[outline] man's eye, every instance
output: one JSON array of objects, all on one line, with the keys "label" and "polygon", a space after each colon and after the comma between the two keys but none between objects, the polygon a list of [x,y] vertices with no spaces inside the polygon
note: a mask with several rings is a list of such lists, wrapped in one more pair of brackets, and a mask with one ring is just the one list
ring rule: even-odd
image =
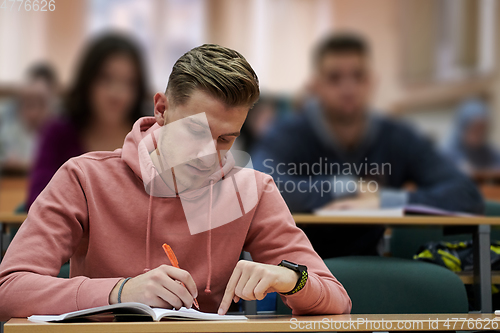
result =
[{"label": "man's eye", "polygon": [[200,134],[204,132],[204,129],[200,126],[188,126],[189,130],[194,134]]},{"label": "man's eye", "polygon": [[223,137],[219,137],[219,141],[223,143],[225,143],[229,142],[229,140]]}]

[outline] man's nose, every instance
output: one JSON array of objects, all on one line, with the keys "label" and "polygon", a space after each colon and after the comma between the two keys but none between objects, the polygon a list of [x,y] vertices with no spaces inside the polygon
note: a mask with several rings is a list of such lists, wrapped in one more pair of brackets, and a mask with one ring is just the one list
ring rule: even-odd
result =
[{"label": "man's nose", "polygon": [[198,151],[197,157],[204,165],[205,166],[209,167],[213,166],[217,159],[216,142],[216,140],[212,140],[208,142]]}]

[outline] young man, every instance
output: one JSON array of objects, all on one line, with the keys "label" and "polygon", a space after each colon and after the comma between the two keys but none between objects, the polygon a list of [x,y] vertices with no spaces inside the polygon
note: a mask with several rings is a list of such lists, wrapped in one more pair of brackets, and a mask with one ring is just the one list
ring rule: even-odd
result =
[{"label": "young man", "polygon": [[[369,48],[363,38],[354,34],[338,33],[327,37],[316,49],[311,87],[314,98],[306,102],[304,110],[298,116],[276,125],[251,154],[256,168],[273,176],[291,210],[297,212],[309,212],[319,208],[334,209],[370,209],[403,207],[407,204],[418,204],[432,206],[448,210],[482,214],[483,204],[481,196],[471,181],[438,153],[428,141],[409,127],[371,112],[370,101],[374,87]],[[319,256],[326,258],[348,255],[376,254],[377,245],[384,231],[382,227],[317,226],[304,229]],[[403,188],[408,183],[416,184],[416,190],[408,191]]]},{"label": "young man", "polygon": [[[228,151],[238,134],[250,108],[259,97],[258,79],[247,61],[238,52],[216,45],[204,45],[187,52],[175,63],[165,94],[157,93],[154,99],[154,118],[146,117],[137,121],[120,149],[113,152],[93,152],[70,160],[64,164],[31,207],[28,216],[9,248],[0,266],[0,320],[37,314],[54,314],[121,302],[141,302],[151,306],[168,308],[191,307],[196,297],[202,311],[225,314],[232,301],[261,299],[269,292],[279,292],[295,314],[322,314],[349,313],[351,306],[350,299],[341,284],[333,277],[301,230],[297,228],[271,177],[253,170],[234,167],[236,161]],[[172,266],[162,249],[163,242],[169,244],[177,256],[181,269]],[[69,258],[71,265],[71,279],[56,278],[59,269]],[[251,252],[254,262],[238,261],[242,249]]]}]

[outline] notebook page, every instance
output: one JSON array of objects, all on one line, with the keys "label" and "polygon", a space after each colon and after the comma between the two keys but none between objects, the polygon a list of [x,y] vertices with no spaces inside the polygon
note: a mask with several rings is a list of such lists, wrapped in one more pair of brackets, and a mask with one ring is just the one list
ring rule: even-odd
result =
[{"label": "notebook page", "polygon": [[154,314],[151,308],[145,304],[133,302],[125,302],[127,303],[122,303],[99,307],[80,310],[59,315],[33,315],[27,318],[33,322],[46,322],[61,321],[67,319],[77,318],[81,317],[109,312],[113,312],[115,314],[142,314],[151,316]]},{"label": "notebook page", "polygon": [[158,308],[152,308],[155,313],[157,320],[159,320],[162,318],[176,319],[180,320],[184,319],[207,320],[214,320],[218,321],[231,320],[247,320],[248,318],[242,315],[217,315],[219,314],[201,312],[194,309],[188,309],[184,307],[178,310],[173,310]]},{"label": "notebook page", "polygon": [[362,210],[364,209],[350,210],[333,210],[323,209],[315,210],[314,214],[318,216],[326,216],[349,217],[404,217],[404,210],[401,208],[396,208],[394,209],[370,209]]}]

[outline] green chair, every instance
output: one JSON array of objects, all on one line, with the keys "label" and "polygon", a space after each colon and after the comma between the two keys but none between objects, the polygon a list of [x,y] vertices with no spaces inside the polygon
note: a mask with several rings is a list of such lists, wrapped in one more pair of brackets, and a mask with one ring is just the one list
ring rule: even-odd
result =
[{"label": "green chair", "polygon": [[[499,217],[500,215],[500,202],[490,201],[486,201],[485,210],[485,214],[486,216],[495,217]],[[500,227],[498,226],[492,226],[491,229],[491,239],[494,240],[500,240]]]},{"label": "green chair", "polygon": [[[413,259],[413,257],[421,246],[432,241],[443,241],[446,237],[443,233],[443,228],[440,226],[399,226],[394,228],[393,226],[390,241],[390,252],[393,257],[407,259]],[[455,236],[452,240],[471,240],[471,235],[452,235]]]},{"label": "green chair", "polygon": [[284,303],[279,295],[278,294],[277,299],[276,314],[285,315],[290,315],[292,314],[292,310],[287,306]]},{"label": "green chair", "polygon": [[[352,301],[352,314],[393,314],[416,313],[468,313],[468,302],[465,288],[459,277],[447,269],[436,265],[417,261],[384,257],[357,257],[353,256],[328,259],[324,261],[332,273],[343,285],[347,291]],[[277,314],[291,314],[291,311],[278,296],[277,303]]]},{"label": "green chair", "polygon": [[382,257],[342,257],[325,260],[325,263],[332,273],[344,286],[352,300],[352,314],[379,314],[428,313],[468,313],[468,302],[465,288],[459,277],[447,269],[433,264],[405,259]]},{"label": "green chair", "polygon": [[[390,243],[390,249],[393,257],[408,259],[412,259],[420,247],[426,243],[433,241],[437,242],[442,241],[464,241],[471,240],[472,236],[469,234],[464,234],[444,235],[442,226],[400,226],[392,228],[392,233]],[[485,215],[490,217],[495,216],[500,216],[500,203],[492,201],[485,201]],[[492,227],[491,234],[491,240],[500,240],[500,228],[496,227]]]},{"label": "green chair", "polygon": [[500,216],[500,202],[492,201],[486,201],[485,204],[485,215],[488,216]]}]

